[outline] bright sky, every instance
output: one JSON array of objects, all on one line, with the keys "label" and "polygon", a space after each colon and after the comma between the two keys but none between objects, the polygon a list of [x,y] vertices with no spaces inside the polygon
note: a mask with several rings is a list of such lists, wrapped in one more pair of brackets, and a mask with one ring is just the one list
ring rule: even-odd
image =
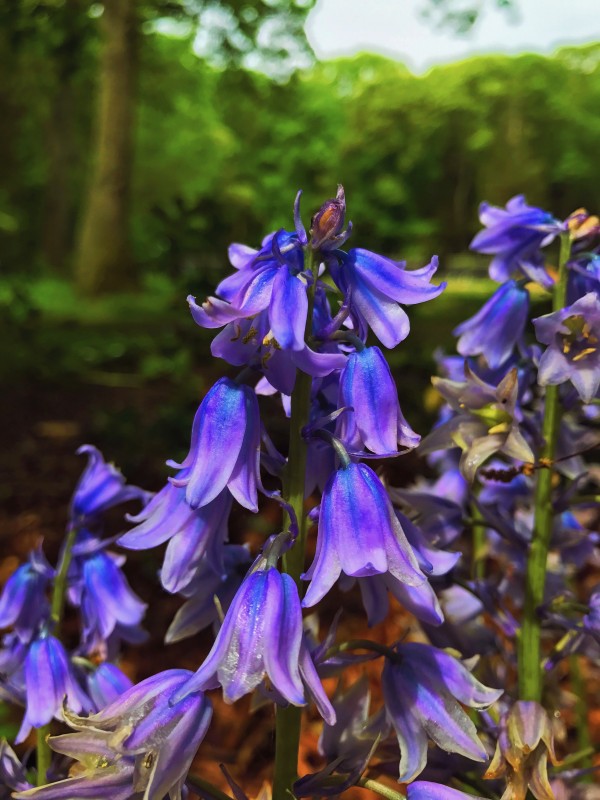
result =
[{"label": "bright sky", "polygon": [[600,41],[600,0],[516,0],[518,12],[516,21],[511,25],[505,14],[495,9],[493,0],[486,0],[483,13],[470,34],[462,37],[438,30],[421,19],[419,13],[426,0],[317,0],[316,6],[310,14],[306,28],[308,38],[318,57],[324,59],[353,54],[365,50],[379,53],[403,62],[413,71],[420,72],[435,64],[459,60],[474,54],[495,52],[516,53],[528,51],[550,54],[557,46]]}]

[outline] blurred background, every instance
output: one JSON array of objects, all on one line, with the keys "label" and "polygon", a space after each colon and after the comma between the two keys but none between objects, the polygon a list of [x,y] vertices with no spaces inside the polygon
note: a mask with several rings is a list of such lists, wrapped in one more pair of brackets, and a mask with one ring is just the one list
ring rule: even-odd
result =
[{"label": "blurred background", "polygon": [[[432,418],[426,399],[436,346],[452,350],[451,329],[479,307],[490,291],[485,258],[468,252],[481,199],[502,205],[517,192],[562,218],[579,206],[600,209],[600,42],[597,0],[274,0],[3,0],[0,4],[0,409],[3,445],[0,451],[1,584],[41,536],[51,560],[63,535],[68,501],[83,464],[73,451],[84,442],[94,443],[122,468],[130,481],[156,491],[166,479],[165,459],[185,455],[194,409],[212,381],[231,368],[210,358],[210,333],[193,325],[185,299],[188,292],[203,298],[229,270],[226,254],[232,240],[257,246],[266,232],[291,225],[293,196],[302,187],[304,222],[343,182],[355,231],[351,242],[422,267],[437,252],[448,289],[438,301],[411,308],[412,336],[391,355],[405,416],[423,434]],[[162,636],[179,601],[164,598],[152,607],[150,652],[170,667],[188,651],[161,650]],[[155,595],[160,552],[131,560],[131,584],[148,601]],[[261,540],[270,520],[238,513],[234,527]],[[408,482],[419,467],[417,458],[399,460],[394,482]],[[274,435],[282,417],[273,404]],[[256,746],[245,749],[249,764]]]},{"label": "blurred background", "polygon": [[189,292],[202,298],[228,270],[226,250],[232,240],[257,245],[266,232],[290,224],[296,190],[302,187],[305,221],[343,182],[355,231],[352,243],[421,265],[437,252],[450,288],[440,300],[414,309],[410,344],[393,354],[407,415],[417,429],[428,423],[422,398],[439,344],[450,347],[452,328],[482,303],[489,291],[485,258],[468,253],[481,199],[500,205],[517,192],[561,217],[578,207],[600,208],[600,49],[596,0],[295,0],[4,0],[0,7],[0,359],[3,447],[0,496],[7,532],[47,525],[60,536],[65,504],[81,465],[72,452],[83,440],[97,444],[137,482],[155,490],[164,478],[164,459],[185,451],[192,414],[203,392],[225,366],[209,358],[210,333],[193,325],[184,299]]}]

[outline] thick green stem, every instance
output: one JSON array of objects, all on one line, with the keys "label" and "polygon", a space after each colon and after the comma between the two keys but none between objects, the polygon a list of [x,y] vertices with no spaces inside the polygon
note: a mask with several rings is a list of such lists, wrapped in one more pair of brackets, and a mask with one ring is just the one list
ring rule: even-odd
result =
[{"label": "thick green stem", "polygon": [[[306,465],[307,456],[306,445],[302,436],[302,430],[309,420],[312,377],[298,369],[295,386],[291,399],[290,433],[287,465],[284,483],[284,496],[294,511],[298,524],[298,537],[292,549],[284,556],[283,563],[284,569],[295,581],[301,594],[300,576],[304,570],[306,539],[306,519],[304,511]],[[277,707],[276,720],[276,744],[273,791],[273,800],[289,800],[293,784],[297,777],[297,766],[300,736],[301,716],[301,708],[289,706],[285,708]],[[309,302],[306,331],[307,336],[311,333],[314,298],[314,281],[308,292]],[[315,276],[318,265],[310,248],[306,248],[306,266]]]},{"label": "thick green stem", "polygon": [[[62,620],[67,584],[67,576],[72,556],[72,550],[77,534],[77,528],[73,526],[68,531],[63,550],[59,568],[55,579],[52,596],[50,617],[54,625],[54,633],[60,639],[60,627]],[[45,785],[47,773],[51,760],[51,754],[47,739],[50,732],[50,724],[46,724],[37,730],[36,754],[37,758],[37,786]]]},{"label": "thick green stem", "polygon": [[[541,647],[541,625],[537,610],[543,602],[546,578],[547,561],[553,522],[552,491],[553,469],[542,469],[538,471],[534,502],[535,506],[533,533],[528,559],[526,576],[524,612],[519,642],[519,697],[524,700],[541,702],[542,694]],[[542,432],[545,443],[540,457],[551,464],[555,456],[559,417],[559,405],[558,386],[547,386],[546,391]],[[568,234],[562,234],[561,241],[558,276],[553,295],[553,312],[564,308],[566,298],[567,271],[566,266],[570,253],[570,239]]]}]

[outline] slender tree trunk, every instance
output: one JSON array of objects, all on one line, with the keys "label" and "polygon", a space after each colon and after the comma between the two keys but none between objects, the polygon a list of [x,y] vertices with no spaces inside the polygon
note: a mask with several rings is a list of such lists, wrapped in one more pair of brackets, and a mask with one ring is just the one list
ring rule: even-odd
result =
[{"label": "slender tree trunk", "polygon": [[76,160],[74,138],[74,100],[71,85],[63,85],[58,88],[54,100],[46,138],[48,149],[49,164],[44,203],[44,210],[42,236],[42,251],[45,261],[54,268],[64,272],[72,245],[72,232],[74,205],[72,170]]},{"label": "slender tree trunk", "polygon": [[131,170],[133,147],[133,127],[138,34],[135,4],[137,0],[104,0],[104,11],[101,19],[103,40],[100,65],[99,100],[95,154],[88,197],[84,210],[76,256],[76,282],[79,292],[88,295],[131,287],[135,282],[134,266],[129,241],[129,217]]},{"label": "slender tree trunk", "polygon": [[81,156],[77,144],[78,102],[76,87],[76,79],[81,68],[86,41],[91,23],[87,15],[88,0],[68,0],[53,10],[52,21],[55,32],[55,43],[50,48],[50,56],[55,72],[55,86],[47,129],[48,170],[45,190],[42,235],[42,253],[46,262],[59,271],[66,272],[67,264],[73,248],[73,237],[76,212],[75,187],[75,176],[81,162]]}]

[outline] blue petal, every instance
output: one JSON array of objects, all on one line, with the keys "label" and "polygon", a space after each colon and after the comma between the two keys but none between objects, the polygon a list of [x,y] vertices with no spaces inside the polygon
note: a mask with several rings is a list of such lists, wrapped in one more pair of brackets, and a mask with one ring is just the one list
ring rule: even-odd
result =
[{"label": "blue petal", "polygon": [[269,311],[269,318],[273,334],[279,345],[284,349],[302,350],[305,345],[304,340],[308,309],[307,285],[298,277],[291,274],[288,265],[282,265],[274,279]]},{"label": "blue petal", "polygon": [[277,569],[272,568],[267,571],[266,605],[264,610],[265,618],[265,630],[264,653],[265,669],[273,685],[282,696],[294,705],[302,705],[306,704],[299,669],[299,660],[302,632],[302,617],[298,591],[293,580],[289,575],[280,573]]}]

